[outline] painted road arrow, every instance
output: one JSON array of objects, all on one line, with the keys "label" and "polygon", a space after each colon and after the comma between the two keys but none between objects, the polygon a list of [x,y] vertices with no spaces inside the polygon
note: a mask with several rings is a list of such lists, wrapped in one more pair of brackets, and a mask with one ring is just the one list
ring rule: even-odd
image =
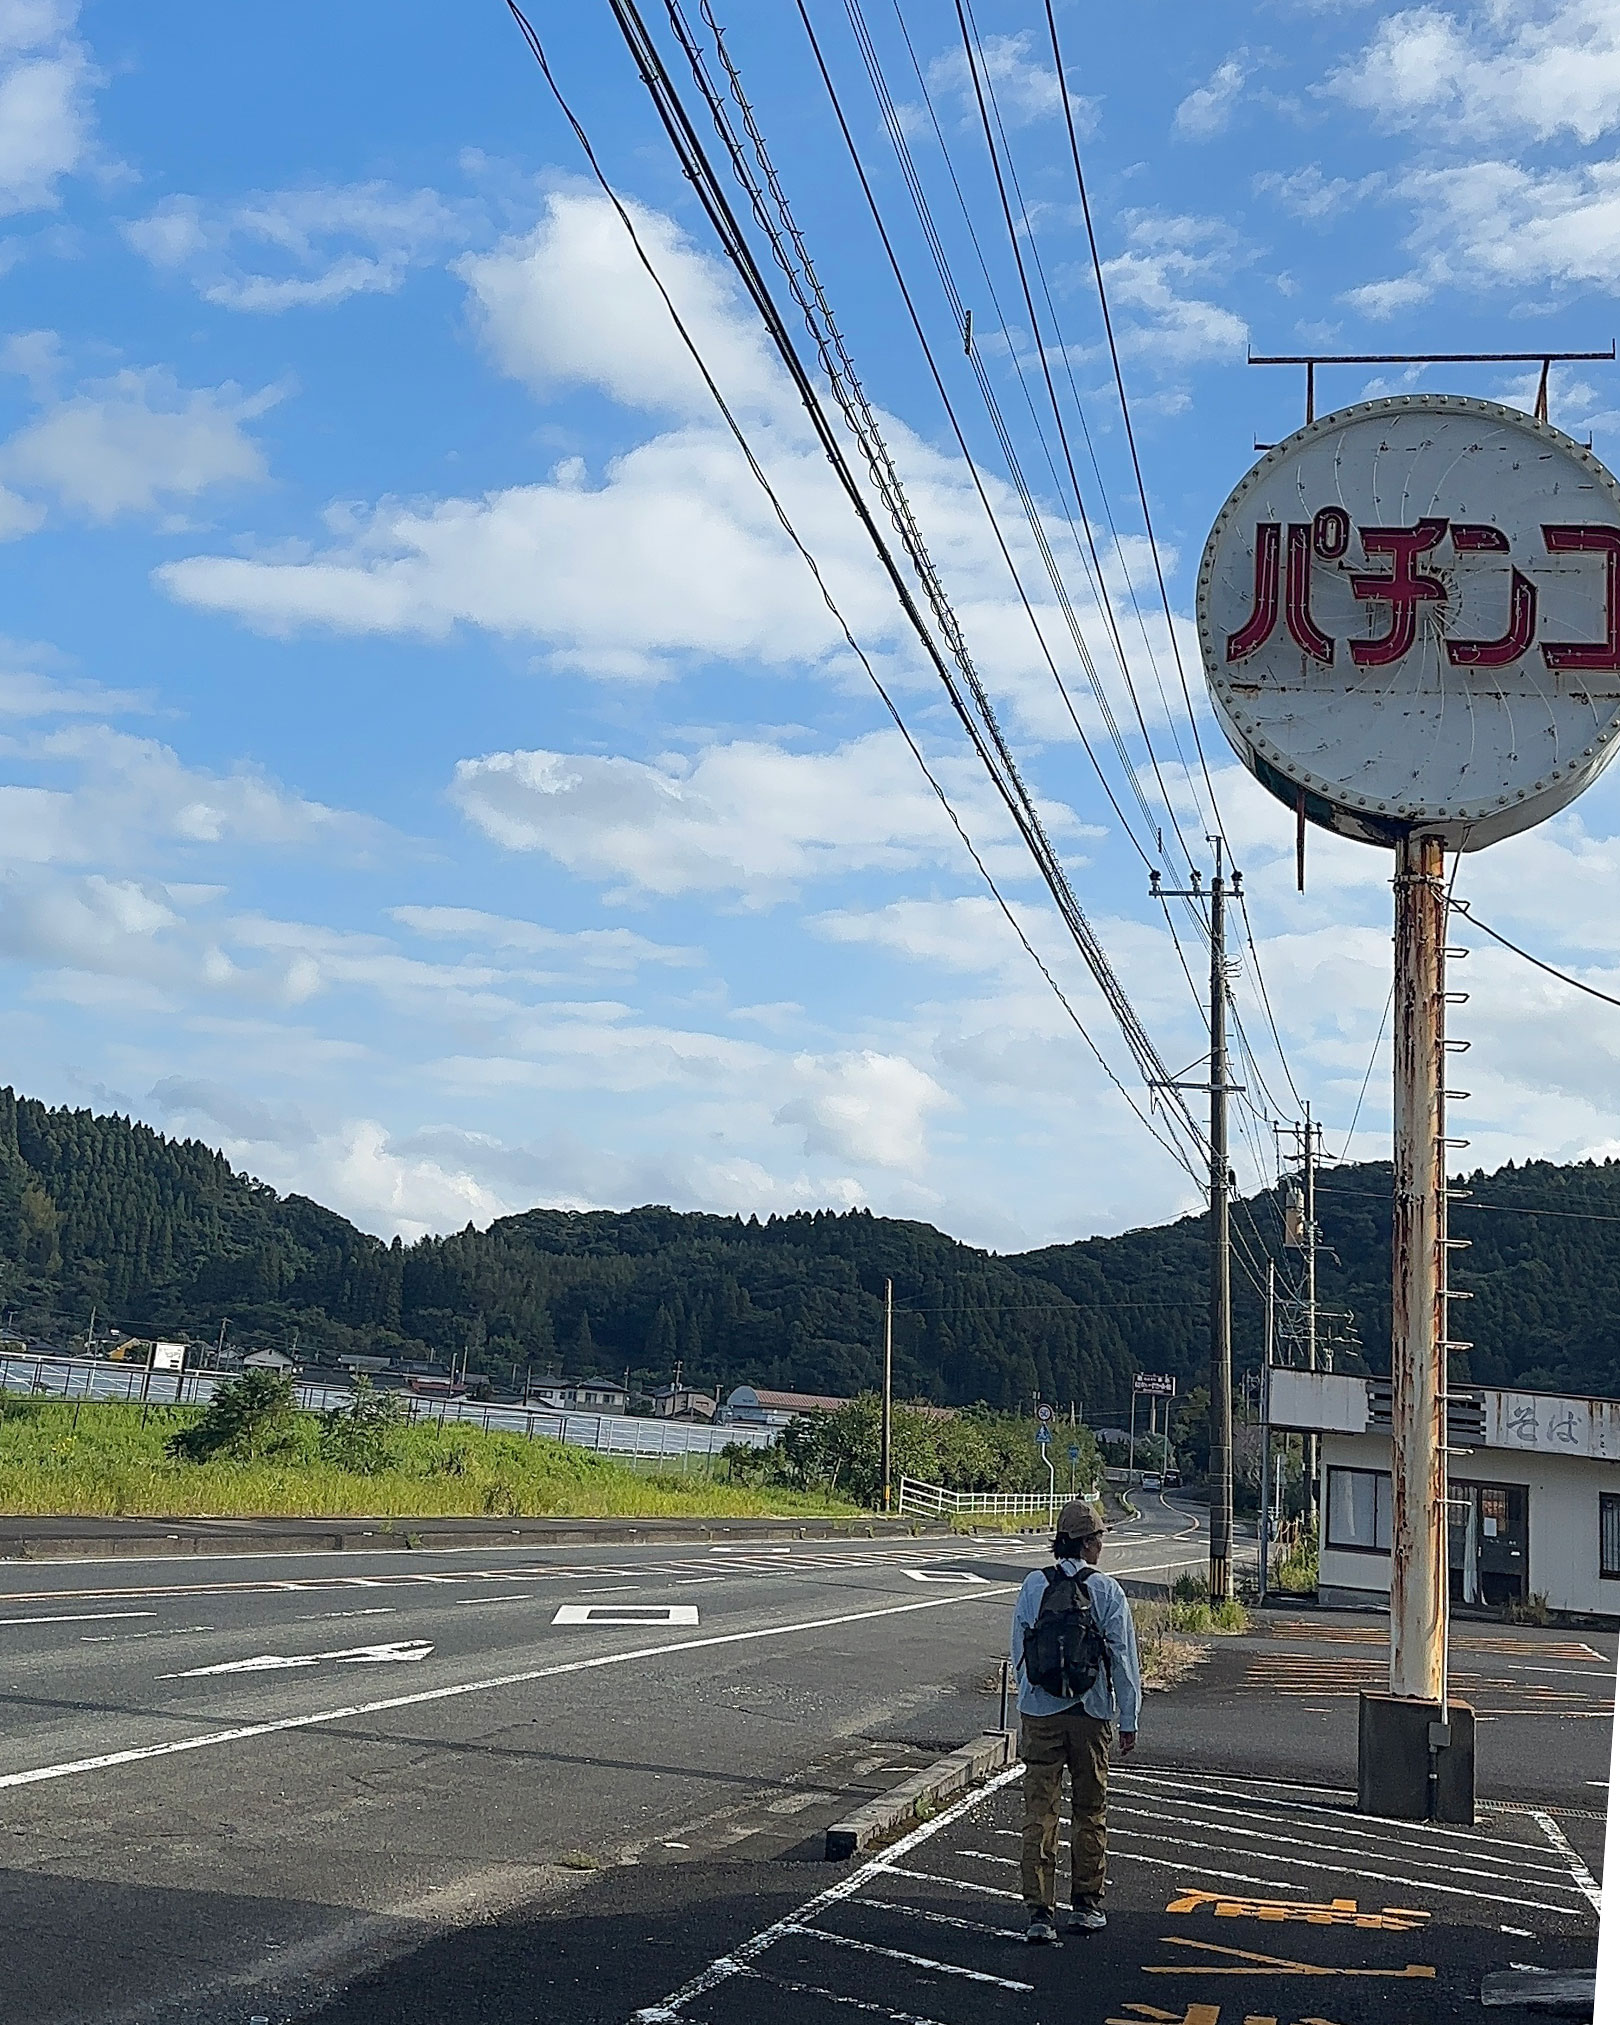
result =
[{"label": "painted road arrow", "polygon": [[434,1649],[430,1642],[411,1640],[303,1655],[263,1655],[161,1675],[160,1680],[308,1667],[327,1661],[349,1664],[366,1664],[424,1660]]}]

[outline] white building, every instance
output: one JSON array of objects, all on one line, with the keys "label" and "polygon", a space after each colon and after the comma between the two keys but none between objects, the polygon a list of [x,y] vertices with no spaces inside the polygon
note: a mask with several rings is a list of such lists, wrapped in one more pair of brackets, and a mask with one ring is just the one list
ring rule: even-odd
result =
[{"label": "white building", "polygon": [[[1450,1566],[1453,1601],[1494,1607],[1513,1597],[1543,1596],[1554,1610],[1610,1616],[1620,1614],[1620,1401],[1478,1387],[1453,1389],[1449,1402]],[[1322,1494],[1319,1595],[1324,1606],[1386,1606],[1389,1588],[1392,1493],[1388,1380],[1277,1367],[1269,1375],[1273,1432],[1315,1432],[1321,1436]]]},{"label": "white building", "polygon": [[526,1404],[533,1406],[543,1406],[558,1411],[592,1411],[613,1414],[625,1414],[628,1404],[626,1388],[617,1380],[597,1377],[586,1379],[548,1379],[532,1381],[526,1396]]}]

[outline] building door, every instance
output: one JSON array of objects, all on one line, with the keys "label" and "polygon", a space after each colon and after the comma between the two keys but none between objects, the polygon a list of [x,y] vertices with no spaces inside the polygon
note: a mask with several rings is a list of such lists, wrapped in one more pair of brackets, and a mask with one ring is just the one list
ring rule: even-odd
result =
[{"label": "building door", "polygon": [[1454,1602],[1492,1606],[1529,1594],[1528,1487],[1455,1481],[1450,1486],[1449,1534],[1451,1594]]}]

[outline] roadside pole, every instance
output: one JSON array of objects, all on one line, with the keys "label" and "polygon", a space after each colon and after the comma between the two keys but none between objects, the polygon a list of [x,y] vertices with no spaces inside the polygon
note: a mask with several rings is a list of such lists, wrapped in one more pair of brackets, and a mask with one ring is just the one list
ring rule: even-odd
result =
[{"label": "roadside pole", "polygon": [[1271,1466],[1270,1383],[1274,1352],[1275,1262],[1268,1258],[1265,1315],[1264,1353],[1261,1377],[1261,1453],[1259,1475],[1258,1576],[1259,1601],[1262,1605],[1267,1601],[1271,1526]]},{"label": "roadside pole", "polygon": [[892,1352],[893,1284],[890,1278],[885,1280],[884,1341],[880,1452],[880,1473],[882,1489],[882,1511],[888,1515],[891,1505],[892,1391]]},{"label": "roadside pole", "polygon": [[1217,837],[1210,900],[1211,949],[1210,966],[1210,1297],[1209,1308],[1211,1525],[1209,1593],[1212,1605],[1231,1597],[1232,1493],[1232,1444],[1229,1185],[1227,1129],[1228,1068],[1226,1035],[1225,886],[1222,870],[1221,840]]}]

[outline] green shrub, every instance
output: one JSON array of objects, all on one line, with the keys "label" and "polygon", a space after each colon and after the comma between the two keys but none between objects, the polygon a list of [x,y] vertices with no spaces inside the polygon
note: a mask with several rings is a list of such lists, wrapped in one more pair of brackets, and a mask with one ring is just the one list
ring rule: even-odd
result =
[{"label": "green shrub", "polygon": [[200,1465],[217,1459],[248,1462],[271,1456],[293,1437],[296,1409],[292,1378],[269,1370],[253,1370],[220,1383],[201,1418],[173,1434],[166,1450],[175,1459]]},{"label": "green shrub", "polygon": [[406,1410],[398,1393],[379,1392],[367,1377],[359,1376],[354,1382],[348,1405],[327,1410],[320,1415],[319,1447],[322,1458],[337,1468],[355,1475],[373,1476],[394,1467],[398,1457]]}]

